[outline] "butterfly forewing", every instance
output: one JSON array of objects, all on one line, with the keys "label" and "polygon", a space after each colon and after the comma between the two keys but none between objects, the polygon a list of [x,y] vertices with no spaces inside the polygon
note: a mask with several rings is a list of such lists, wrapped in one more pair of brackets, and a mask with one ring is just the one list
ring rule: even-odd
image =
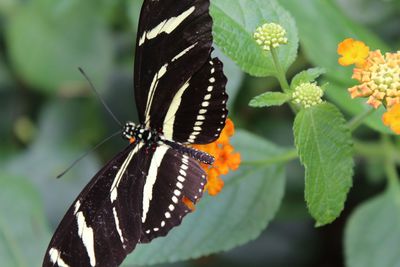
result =
[{"label": "butterfly forewing", "polygon": [[134,80],[135,88],[135,95],[140,121],[150,127],[155,129],[162,128],[164,118],[175,94],[207,61],[211,50],[212,38],[211,30],[212,26],[212,20],[208,12],[209,1],[203,0],[199,1],[189,0],[178,1],[174,0],[145,0],[141,12],[137,39]]},{"label": "butterfly forewing", "polygon": [[216,58],[209,58],[207,62],[189,79],[184,87],[176,93],[166,115],[163,125],[163,131],[166,138],[184,143],[191,143],[202,144],[209,143],[217,139],[225,124],[227,113],[226,104],[228,97],[225,91],[225,87],[227,80],[222,71],[222,63]]}]

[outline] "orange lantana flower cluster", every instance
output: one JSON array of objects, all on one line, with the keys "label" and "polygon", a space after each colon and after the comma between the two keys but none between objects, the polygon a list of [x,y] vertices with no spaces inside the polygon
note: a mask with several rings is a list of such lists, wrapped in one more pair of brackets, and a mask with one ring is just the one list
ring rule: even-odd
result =
[{"label": "orange lantana flower cluster", "polygon": [[[380,50],[372,51],[362,42],[351,39],[347,39],[338,45],[338,53],[343,56],[338,62],[342,65],[356,64],[356,68],[354,68],[352,78],[358,80],[359,84],[348,89],[352,98],[363,97],[368,97],[367,103],[376,109],[382,105],[388,110],[382,118],[385,125],[390,126],[395,133],[400,134],[400,51],[393,53],[386,53],[383,55]],[[341,64],[345,61],[351,64]],[[350,58],[354,59],[352,64]],[[345,57],[349,60],[344,60]],[[367,49],[369,52],[366,54]]]},{"label": "orange lantana flower cluster", "polygon": [[[388,108],[400,102],[400,50],[396,53],[387,53],[383,55],[380,50],[372,51],[365,53],[370,50],[365,48],[365,43],[351,39],[347,39],[340,44],[339,43],[338,51],[340,50],[343,57],[339,59],[339,63],[343,65],[341,61],[351,62],[350,58],[354,58],[353,63],[357,65],[354,69],[352,78],[357,80],[361,83],[348,89],[348,90],[352,98],[363,97],[368,97],[367,103],[376,109],[383,104]],[[340,60],[346,58],[350,60]]]},{"label": "orange lantana flower cluster", "polygon": [[222,189],[224,185],[224,182],[220,176],[227,174],[231,170],[235,170],[239,167],[241,160],[240,154],[234,151],[233,147],[230,143],[230,138],[234,133],[234,124],[230,119],[226,119],[226,124],[220,135],[218,139],[212,143],[205,145],[194,145],[193,147],[214,156],[215,160],[214,164],[212,166],[205,164],[201,164],[203,169],[206,171],[208,177],[207,178],[208,181],[204,189],[207,190],[210,195],[217,195]]},{"label": "orange lantana flower cluster", "polygon": [[400,52],[394,53],[387,53],[383,56],[380,50],[370,52],[370,53],[363,67],[354,69],[352,78],[358,80],[361,84],[348,89],[352,97],[352,98],[359,97],[369,97],[367,103],[377,109],[383,102],[388,109],[395,104],[400,103]]}]

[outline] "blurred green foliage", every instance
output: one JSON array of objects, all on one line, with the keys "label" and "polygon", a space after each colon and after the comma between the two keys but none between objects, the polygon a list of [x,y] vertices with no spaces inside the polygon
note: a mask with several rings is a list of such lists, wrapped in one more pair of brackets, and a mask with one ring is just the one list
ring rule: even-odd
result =
[{"label": "blurred green foliage", "polygon": [[[266,76],[274,73],[271,59],[260,52],[250,34],[260,24],[271,20],[287,27],[291,43],[279,51],[279,57],[290,77],[312,65],[326,69],[324,80],[330,82],[326,92],[329,99],[345,111],[347,118],[364,111],[365,107],[360,101],[351,101],[345,89],[352,84],[350,70],[337,65],[336,45],[345,37],[359,38],[374,49],[397,50],[400,43],[399,21],[400,1],[286,0],[211,0],[215,40],[218,47],[216,54],[223,59],[228,85],[230,115],[240,130],[234,140],[235,147],[242,154],[243,164],[239,170],[225,177],[226,187],[218,197],[205,197],[194,214],[188,216],[181,227],[174,229],[169,236],[137,249],[127,260],[128,265],[171,262],[206,256],[200,259],[178,263],[172,266],[344,266],[396,266],[400,264],[398,249],[399,231],[397,198],[398,192],[387,191],[356,209],[357,204],[383,190],[383,171],[379,171],[380,162],[363,142],[355,143],[355,153],[373,154],[364,161],[357,161],[354,184],[341,217],[330,225],[315,229],[304,202],[304,171],[297,160],[285,166],[277,158],[292,158],[294,138],[291,130],[294,118],[288,108],[253,109],[247,106],[253,97],[267,91],[280,90],[276,80]],[[86,157],[60,180],[55,179],[71,162],[118,128],[92,93],[77,68],[82,66],[119,120],[137,120],[132,87],[133,59],[140,0],[87,0],[0,0],[0,267],[39,266],[52,232],[72,201],[101,165],[127,145],[116,137]],[[389,133],[379,120],[382,110],[366,119],[366,125],[355,133],[373,142],[378,139],[376,132]],[[347,217],[355,208],[344,238],[342,234]],[[364,261],[370,254],[386,260]],[[254,241],[228,252],[222,252],[258,238]],[[372,162],[377,167],[370,171]],[[398,238],[380,238],[386,235]],[[345,239],[346,250],[341,244]],[[374,250],[374,244],[381,250]]]}]

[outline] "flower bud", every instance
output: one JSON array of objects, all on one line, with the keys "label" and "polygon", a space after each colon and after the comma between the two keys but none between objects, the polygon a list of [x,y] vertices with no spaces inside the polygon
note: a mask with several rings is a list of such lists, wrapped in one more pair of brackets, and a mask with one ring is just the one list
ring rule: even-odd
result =
[{"label": "flower bud", "polygon": [[314,83],[303,83],[296,87],[294,92],[293,93],[293,99],[294,103],[298,104],[306,108],[316,105],[322,102],[323,90],[318,86]]},{"label": "flower bud", "polygon": [[274,23],[266,23],[261,26],[257,28],[253,36],[257,43],[261,46],[263,50],[268,51],[272,50],[270,49],[272,48],[276,48],[280,45],[283,44],[287,44],[288,40],[286,36],[286,31],[283,27],[278,24]]}]

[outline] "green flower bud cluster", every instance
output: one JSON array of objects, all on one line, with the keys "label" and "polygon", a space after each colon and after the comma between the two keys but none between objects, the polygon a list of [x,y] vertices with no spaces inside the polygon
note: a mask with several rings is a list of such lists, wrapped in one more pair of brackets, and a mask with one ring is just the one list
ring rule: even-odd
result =
[{"label": "green flower bud cluster", "polygon": [[257,28],[253,36],[257,43],[261,46],[263,50],[268,51],[272,50],[271,49],[271,48],[275,48],[282,44],[287,44],[288,40],[286,36],[286,31],[283,27],[278,24],[274,23],[267,23]]},{"label": "green flower bud cluster", "polygon": [[318,104],[322,102],[323,90],[318,86],[314,83],[303,83],[298,86],[295,89],[293,93],[293,102],[297,104],[299,104],[305,108],[307,108]]}]

